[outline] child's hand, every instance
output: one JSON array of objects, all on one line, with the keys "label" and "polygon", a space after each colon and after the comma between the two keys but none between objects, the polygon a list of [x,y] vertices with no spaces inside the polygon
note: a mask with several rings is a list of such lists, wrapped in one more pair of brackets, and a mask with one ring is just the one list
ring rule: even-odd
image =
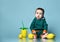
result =
[{"label": "child's hand", "polygon": [[45,30],[43,30],[43,33],[47,33],[47,31]]},{"label": "child's hand", "polygon": [[34,30],[31,31],[33,32],[31,33],[36,34],[36,31]]},{"label": "child's hand", "polygon": [[49,34],[47,33],[43,33],[41,36],[42,39],[47,38],[45,37]]},{"label": "child's hand", "polygon": [[42,33],[41,38],[46,38],[47,34],[48,34],[46,30],[43,30],[43,35]]}]

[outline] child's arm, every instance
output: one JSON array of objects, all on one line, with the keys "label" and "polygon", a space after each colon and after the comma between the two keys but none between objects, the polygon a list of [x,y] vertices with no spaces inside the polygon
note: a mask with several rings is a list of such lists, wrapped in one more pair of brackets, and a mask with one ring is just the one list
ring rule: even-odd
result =
[{"label": "child's arm", "polygon": [[34,30],[35,26],[35,18],[34,18],[30,26],[31,31]]},{"label": "child's arm", "polygon": [[44,28],[43,33],[41,36],[41,38],[46,38],[46,37],[48,33],[47,32],[48,28],[48,24],[47,24],[45,19],[44,19],[43,30]]},{"label": "child's arm", "polygon": [[44,20],[44,24],[42,25],[44,25],[43,29],[44,27],[43,33],[47,33],[48,27],[48,23],[47,25],[46,20]]}]

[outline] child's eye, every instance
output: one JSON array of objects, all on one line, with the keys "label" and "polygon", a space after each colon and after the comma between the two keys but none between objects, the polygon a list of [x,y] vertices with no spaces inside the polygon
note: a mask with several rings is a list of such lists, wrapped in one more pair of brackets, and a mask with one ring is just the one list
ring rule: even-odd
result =
[{"label": "child's eye", "polygon": [[38,12],[37,13],[38,15]]},{"label": "child's eye", "polygon": [[41,16],[43,13],[40,13]]}]

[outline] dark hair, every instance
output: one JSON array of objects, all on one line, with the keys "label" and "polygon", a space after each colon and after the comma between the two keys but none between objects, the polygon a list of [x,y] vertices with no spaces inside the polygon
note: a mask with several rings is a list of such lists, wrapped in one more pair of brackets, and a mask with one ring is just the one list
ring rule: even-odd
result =
[{"label": "dark hair", "polygon": [[45,12],[43,8],[38,8],[35,10],[42,10],[43,12],[43,16],[42,19],[44,16],[44,12]]},{"label": "dark hair", "polygon": [[43,12],[44,15],[44,11],[45,12],[43,8],[38,8],[35,10],[42,10]]}]

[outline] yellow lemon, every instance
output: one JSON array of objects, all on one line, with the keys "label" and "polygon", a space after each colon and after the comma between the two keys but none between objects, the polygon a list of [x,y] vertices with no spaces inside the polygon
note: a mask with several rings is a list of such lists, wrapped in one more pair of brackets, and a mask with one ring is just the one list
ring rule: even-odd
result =
[{"label": "yellow lemon", "polygon": [[48,39],[53,39],[55,36],[55,34],[51,33],[46,36]]},{"label": "yellow lemon", "polygon": [[26,34],[27,32],[27,30],[25,29],[20,31],[22,32],[20,33]]},{"label": "yellow lemon", "polygon": [[21,34],[20,33],[18,37],[21,39],[23,38],[23,35]]},{"label": "yellow lemon", "polygon": [[26,35],[28,34],[26,33],[20,33],[25,36]]},{"label": "yellow lemon", "polygon": [[27,34],[27,30],[25,29],[23,30],[21,30],[21,34],[23,35],[23,38],[26,38]]},{"label": "yellow lemon", "polygon": [[31,39],[35,38],[34,37],[34,35],[32,34],[28,34],[28,38]]},{"label": "yellow lemon", "polygon": [[26,34],[22,34],[24,39],[25,38],[26,38],[27,35]]}]

